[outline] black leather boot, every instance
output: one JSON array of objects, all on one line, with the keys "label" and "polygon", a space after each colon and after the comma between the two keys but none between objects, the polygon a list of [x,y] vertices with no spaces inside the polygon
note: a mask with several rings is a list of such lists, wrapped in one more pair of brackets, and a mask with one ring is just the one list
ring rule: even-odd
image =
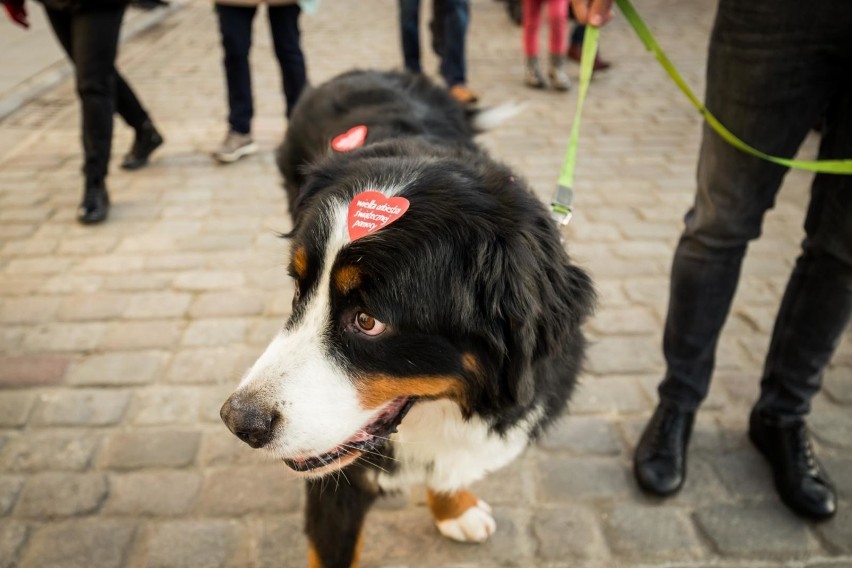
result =
[{"label": "black leather boot", "polygon": [[138,169],[146,165],[151,154],[157,148],[163,143],[163,138],[153,125],[151,121],[147,120],[137,131],[134,143],[131,149],[125,156],[121,165],[122,169],[133,170]]},{"label": "black leather boot", "polygon": [[638,443],[634,456],[634,474],[641,489],[654,495],[665,496],[675,493],[682,487],[686,474],[686,454],[695,416],[695,412],[683,412],[670,402],[661,401],[646,427]]},{"label": "black leather boot", "polygon": [[84,191],[83,199],[78,209],[77,216],[78,221],[83,224],[95,224],[104,221],[107,217],[110,205],[108,193],[103,179],[87,180]]},{"label": "black leather boot", "polygon": [[816,520],[827,520],[836,514],[837,500],[835,490],[831,481],[814,454],[805,420],[797,420],[790,423],[782,423],[762,416],[754,409],[750,415],[749,436],[752,442],[768,461],[773,471],[776,490],[782,500],[788,507],[801,516]]}]

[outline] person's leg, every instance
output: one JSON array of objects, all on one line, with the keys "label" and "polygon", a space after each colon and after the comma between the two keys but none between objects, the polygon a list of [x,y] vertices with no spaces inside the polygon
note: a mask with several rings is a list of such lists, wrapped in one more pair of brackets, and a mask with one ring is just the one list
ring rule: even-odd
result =
[{"label": "person's leg", "polygon": [[305,60],[300,44],[300,32],[298,22],[301,8],[296,4],[276,6],[268,6],[268,15],[276,56],[280,65],[282,77],[282,84],[286,102],[286,116],[289,117],[307,83]]},{"label": "person's leg", "polygon": [[539,52],[539,43],[540,13],[541,5],[544,0],[522,0],[522,34],[524,54],[527,58],[532,57],[537,57]]},{"label": "person's leg", "polygon": [[226,79],[229,111],[228,120],[231,130],[240,134],[249,134],[251,130],[251,121],[253,114],[253,105],[249,56],[252,38],[252,23],[257,8],[252,6],[234,6],[217,4],[216,8],[224,56],[223,63]]},{"label": "person's leg", "polygon": [[398,4],[399,8],[399,16],[401,43],[403,55],[404,65],[407,70],[414,73],[422,73],[421,61],[419,26],[419,20],[420,0],[399,0]]},{"label": "person's leg", "polygon": [[524,81],[527,86],[537,89],[547,88],[548,83],[542,71],[538,55],[539,45],[540,11],[542,0],[522,0],[522,45],[525,56],[525,76]]},{"label": "person's leg", "polygon": [[549,41],[549,53],[552,55],[564,55],[567,48],[567,28],[568,0],[548,0]]},{"label": "person's leg", "polygon": [[[680,489],[686,470],[686,451],[694,413],[708,392],[720,330],[725,322],[739,278],[742,260],[749,241],[759,237],[764,214],[772,205],[786,169],[736,150],[705,124],[698,164],[696,197],[674,255],[671,275],[669,304],[662,347],[668,369],[658,389],[660,402],[637,447],[633,468],[642,489],[664,496]],[[823,78],[814,62],[801,59],[808,47],[789,41],[789,29],[796,28],[801,15],[793,0],[752,2],[747,5],[735,0],[721,0],[710,43],[707,73],[706,106],[728,128],[745,141],[769,154],[792,157],[825,106]]]},{"label": "person's leg", "polygon": [[565,91],[570,88],[571,82],[566,69],[567,31],[568,0],[548,0],[549,40],[549,46],[550,66],[549,75],[551,83],[556,90]]},{"label": "person's leg", "polygon": [[469,0],[443,0],[444,4],[443,24],[444,22],[443,36],[444,44],[440,72],[448,87],[466,83],[466,73],[465,54],[466,36],[469,20]]}]

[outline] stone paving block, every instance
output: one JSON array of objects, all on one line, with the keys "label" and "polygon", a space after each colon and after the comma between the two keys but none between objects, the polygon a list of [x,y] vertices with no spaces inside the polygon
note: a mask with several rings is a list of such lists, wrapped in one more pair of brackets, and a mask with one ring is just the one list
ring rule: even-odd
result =
[{"label": "stone paving block", "polygon": [[0,470],[14,472],[36,472],[44,470],[57,470],[82,471],[88,467],[100,443],[101,433],[58,430],[60,431],[32,431],[11,440],[0,457]]},{"label": "stone paving block", "polygon": [[[525,465],[523,460],[519,459],[498,470],[489,473],[484,479],[473,484],[470,489],[476,496],[493,506],[511,506],[518,503],[525,503],[534,501],[533,489],[533,471]],[[420,499],[418,503],[425,503],[425,491],[415,493]]]},{"label": "stone paving block", "polygon": [[803,558],[816,549],[816,545],[808,530],[807,524],[803,522],[780,503],[750,506],[746,504],[712,506],[698,509],[693,515],[699,528],[716,549],[723,554],[739,558],[758,558],[762,560],[773,559],[788,561],[795,558]]},{"label": "stone paving block", "polygon": [[303,480],[290,473],[284,465],[280,463],[266,466],[252,466],[230,467],[211,471],[205,480],[197,511],[207,516],[239,516],[252,513],[289,513],[298,511],[302,498],[304,484]]},{"label": "stone paving block", "polygon": [[[666,560],[683,561],[702,557],[704,552],[699,539],[688,516],[687,511],[667,504],[656,506],[631,505],[618,506],[606,516],[605,531],[610,546],[614,553],[629,561],[636,563],[652,560]],[[653,547],[649,547],[647,543],[654,543]]]},{"label": "stone paving block", "polygon": [[838,457],[821,455],[820,460],[829,474],[835,486],[841,497],[852,500],[852,457]]},{"label": "stone paving block", "polygon": [[612,308],[597,309],[589,324],[590,328],[600,334],[623,335],[656,333],[656,330],[661,329],[661,324],[652,311],[645,307],[636,306],[634,307]]},{"label": "stone paving block", "polygon": [[251,448],[229,432],[223,423],[221,427],[204,433],[199,454],[199,464],[204,467],[217,466],[268,465],[270,457],[264,453]]},{"label": "stone paving block", "polygon": [[0,568],[15,568],[18,564],[17,560],[22,549],[28,537],[28,527],[23,523],[15,521],[4,521],[0,523]]},{"label": "stone paving block", "polygon": [[547,562],[567,562],[571,567],[591,560],[591,565],[606,566],[616,566],[612,562],[600,527],[601,515],[592,508],[574,506],[566,508],[540,509],[535,512],[532,522],[533,536],[537,551],[537,558]]},{"label": "stone paving block", "polygon": [[152,467],[182,467],[190,464],[194,461],[200,441],[200,433],[193,431],[169,431],[144,429],[115,433],[110,436],[104,451],[103,460],[105,467],[121,470],[125,470]]},{"label": "stone paving block", "polygon": [[215,387],[208,387],[200,396],[200,416],[202,421],[213,423],[218,427],[223,426],[220,415],[220,410],[225,401],[233,393],[238,383],[234,380],[233,384],[219,385]]},{"label": "stone paving block", "polygon": [[592,413],[625,412],[623,413],[638,412],[652,407],[634,378],[617,376],[609,377],[601,377],[583,376],[580,381],[568,405],[568,411],[573,415]]},{"label": "stone paving block", "polygon": [[852,405],[852,366],[845,366],[841,367],[830,367],[826,372],[824,378],[823,391],[829,395],[833,401],[839,404]]},{"label": "stone paving block", "polygon": [[602,417],[594,416],[577,416],[565,415],[552,425],[538,443],[539,447],[548,450],[567,450],[577,455],[619,455],[622,450],[622,445],[618,438],[609,421]]},{"label": "stone paving block", "polygon": [[105,235],[99,235],[97,236],[85,236],[62,239],[59,245],[59,253],[67,255],[102,255],[113,251],[118,241],[117,237]]},{"label": "stone paving block", "polygon": [[0,427],[6,427],[15,428],[23,426],[26,422],[30,414],[30,412],[35,402],[35,394],[28,392],[0,391]]},{"label": "stone paving block", "polygon": [[161,375],[169,356],[166,351],[122,351],[91,355],[75,361],[68,370],[67,383],[72,385],[91,386],[127,386],[148,384],[155,381]]},{"label": "stone paving block", "polygon": [[79,269],[83,273],[106,274],[123,274],[143,271],[145,260],[143,256],[125,255],[124,256],[111,254],[98,256],[95,255],[89,256],[80,264]]},{"label": "stone paving block", "polygon": [[52,473],[38,473],[28,478],[14,511],[15,516],[21,518],[48,519],[89,514],[99,509],[108,492],[107,476],[97,473]]},{"label": "stone paving block", "polygon": [[456,542],[442,536],[434,525],[429,510],[425,507],[418,507],[400,511],[372,510],[365,521],[362,560],[363,567],[411,565],[412,560],[417,566],[430,567],[459,566],[533,566],[532,548],[525,537],[529,522],[524,512],[506,508],[495,508],[494,515],[497,525],[496,533],[485,543],[474,545]]},{"label": "stone paving block", "polygon": [[768,501],[776,499],[771,470],[765,459],[756,450],[746,449],[717,456],[711,462],[717,474],[729,492],[739,498],[749,500],[759,499]]},{"label": "stone paving block", "polygon": [[808,426],[813,436],[821,443],[837,448],[852,450],[852,423],[849,419],[850,409],[844,406],[827,403],[823,404],[815,400],[812,411],[808,419]]},{"label": "stone paving block", "polygon": [[119,317],[123,312],[129,300],[128,295],[105,293],[101,292],[96,294],[84,294],[70,296],[64,300],[57,316],[59,321],[86,321],[109,320]]},{"label": "stone paving block", "polygon": [[183,331],[185,324],[182,320],[173,319],[171,320],[134,321],[113,322],[109,324],[100,345],[102,349],[112,351],[143,349],[170,349],[176,345]]},{"label": "stone paving block", "polygon": [[187,348],[176,352],[165,375],[165,380],[174,383],[198,384],[203,383],[228,383],[235,384],[242,374],[247,370],[248,366],[240,366],[246,357],[244,349],[240,346],[219,346],[217,347]]},{"label": "stone paving block", "polygon": [[274,317],[269,318],[259,318],[253,321],[248,332],[246,339],[247,343],[253,346],[257,346],[257,355],[263,352],[263,350],[272,340],[276,336],[281,332],[286,322],[286,318]]},{"label": "stone paving block", "polygon": [[71,390],[62,390],[42,394],[32,419],[33,426],[104,426],[117,424],[123,417],[128,406],[130,398],[130,393],[125,391],[104,391],[91,389]]},{"label": "stone paving block", "polygon": [[23,356],[0,356],[0,388],[47,386],[60,384],[64,377],[71,358],[63,355],[46,355],[34,354]]},{"label": "stone paving block", "polygon": [[202,475],[196,471],[181,471],[160,470],[121,474],[113,474],[109,476],[110,488],[110,495],[104,507],[105,514],[114,515],[135,516],[139,515],[170,516],[184,515],[190,511],[197,499],[202,482]]},{"label": "stone paving block", "polygon": [[307,561],[307,539],[303,532],[304,521],[301,513],[287,516],[267,516],[251,520],[247,528],[250,541],[250,549],[253,555],[250,559],[251,565],[256,568],[279,568],[283,566],[304,566]]},{"label": "stone paving block", "polygon": [[68,270],[72,263],[71,259],[66,259],[53,256],[38,256],[40,257],[17,258],[9,261],[3,270],[4,273],[15,275],[50,275],[65,272]]},{"label": "stone paving block", "polygon": [[147,542],[147,554],[144,565],[149,568],[216,568],[233,565],[232,560],[238,553],[243,530],[240,524],[234,521],[222,520],[205,520],[178,520],[161,522],[150,527]]},{"label": "stone paving block", "polygon": [[103,323],[84,323],[77,322],[73,323],[50,323],[38,326],[24,336],[24,348],[29,352],[73,351],[77,352],[92,350],[98,345],[105,333],[107,326]]},{"label": "stone paving block", "polygon": [[233,271],[195,271],[180,274],[175,280],[174,285],[176,289],[190,291],[203,291],[241,288],[245,281],[245,277],[241,272]]},{"label": "stone paving block", "polygon": [[107,290],[126,292],[155,291],[159,292],[168,287],[175,276],[169,274],[146,271],[145,273],[126,275],[112,275],[105,277],[101,277],[102,281],[102,287]]},{"label": "stone paving block", "polygon": [[655,331],[654,335],[620,336],[605,336],[590,346],[586,367],[589,372],[600,375],[629,374],[635,374],[657,372],[662,368],[662,361],[659,344],[659,340]]},{"label": "stone paving block", "polygon": [[187,293],[163,292],[135,293],[130,300],[123,316],[132,319],[159,319],[183,317],[192,301],[192,295]]},{"label": "stone paving block", "polygon": [[194,301],[189,311],[190,317],[199,319],[208,318],[261,315],[265,303],[263,295],[257,291],[240,292],[212,292],[200,294]]},{"label": "stone paving block", "polygon": [[42,281],[41,291],[48,294],[56,294],[77,293],[82,294],[94,292],[101,288],[104,280],[103,276],[95,275],[62,274]]},{"label": "stone paving block", "polygon": [[850,509],[850,503],[841,501],[836,516],[827,522],[818,524],[814,527],[824,542],[827,542],[829,549],[835,553],[852,554],[852,509]]},{"label": "stone paving block", "polygon": [[136,393],[129,413],[129,421],[134,424],[141,425],[191,424],[198,420],[199,391],[197,389],[180,387],[154,387]]},{"label": "stone paving block", "polygon": [[587,499],[602,498],[612,499],[625,496],[629,491],[627,472],[620,459],[612,458],[587,458],[560,456],[555,455],[539,463],[538,500],[544,503],[554,503],[575,502]]},{"label": "stone paving block", "polygon": [[119,520],[95,520],[85,519],[43,526],[35,531],[21,561],[21,568],[120,568],[124,566],[137,529],[134,522]]},{"label": "stone paving block", "polygon": [[59,307],[60,299],[47,296],[38,296],[36,297],[24,297],[4,300],[0,305],[0,323],[5,324],[25,324],[42,323],[50,320],[54,315]]},{"label": "stone paving block", "polygon": [[21,489],[24,481],[22,477],[1,475],[0,478],[0,516],[7,515],[17,501]]},{"label": "stone paving block", "polygon": [[229,346],[244,343],[249,323],[245,318],[218,318],[192,321],[187,328],[181,341],[182,345],[189,347]]}]

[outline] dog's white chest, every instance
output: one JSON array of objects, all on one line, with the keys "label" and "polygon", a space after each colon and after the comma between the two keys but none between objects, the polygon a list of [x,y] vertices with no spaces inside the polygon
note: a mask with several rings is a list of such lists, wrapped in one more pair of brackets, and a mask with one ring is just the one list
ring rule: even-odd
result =
[{"label": "dog's white chest", "polygon": [[449,400],[416,403],[399,427],[399,431],[391,437],[398,469],[390,474],[381,473],[378,478],[379,485],[386,490],[402,489],[416,483],[426,483],[432,490],[451,492],[468,486],[490,472],[505,466],[519,455],[529,442],[529,428],[526,420],[502,436],[489,432],[487,424],[477,416],[465,422],[457,405]]}]

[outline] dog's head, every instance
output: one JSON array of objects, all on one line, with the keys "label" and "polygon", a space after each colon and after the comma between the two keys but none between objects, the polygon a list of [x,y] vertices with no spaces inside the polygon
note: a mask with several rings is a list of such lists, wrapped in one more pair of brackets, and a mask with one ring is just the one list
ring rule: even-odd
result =
[{"label": "dog's head", "polygon": [[[593,294],[588,276],[570,263],[544,207],[508,171],[477,152],[447,152],[409,141],[384,143],[326,159],[311,171],[292,236],[289,270],[297,285],[290,319],[222,407],[221,416],[232,432],[253,447],[265,447],[295,470],[318,476],[343,467],[385,442],[416,402],[425,399],[452,399],[467,417],[475,413],[497,426],[501,417],[520,416],[542,402],[540,363],[565,375],[564,382],[574,382],[582,350],[581,323],[591,309]],[[407,200],[410,208],[396,221],[373,233],[351,241],[347,228],[348,209],[354,196],[368,189]]]}]

